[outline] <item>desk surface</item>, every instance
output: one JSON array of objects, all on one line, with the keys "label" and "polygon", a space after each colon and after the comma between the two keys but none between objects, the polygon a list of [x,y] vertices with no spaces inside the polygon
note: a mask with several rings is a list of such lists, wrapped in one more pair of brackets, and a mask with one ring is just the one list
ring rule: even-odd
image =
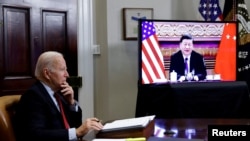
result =
[{"label": "desk surface", "polygon": [[[155,132],[154,136],[160,138],[176,138],[195,139],[201,139],[205,141],[207,141],[208,133],[208,125],[249,125],[250,121],[250,119],[156,119],[155,122]],[[165,134],[163,133],[167,130],[171,130],[175,132],[177,134]]]},{"label": "desk surface", "polygon": [[200,83],[196,82],[172,83],[153,85],[144,85],[138,87],[137,103],[136,110],[136,117],[148,115],[156,115],[157,118],[248,118],[250,114],[250,103],[249,96],[248,87],[246,83],[242,81],[232,82],[228,82],[204,82]]}]

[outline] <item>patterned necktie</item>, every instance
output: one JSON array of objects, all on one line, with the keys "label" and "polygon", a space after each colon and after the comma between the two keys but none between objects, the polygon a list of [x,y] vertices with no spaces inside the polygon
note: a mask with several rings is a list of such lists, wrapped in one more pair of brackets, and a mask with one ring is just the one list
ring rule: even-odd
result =
[{"label": "patterned necktie", "polygon": [[59,106],[60,112],[62,116],[65,128],[67,129],[71,128],[70,127],[65,115],[64,110],[61,99],[60,98],[58,93],[55,93],[54,95],[57,101]]},{"label": "patterned necktie", "polygon": [[188,72],[188,58],[185,58],[185,74],[189,73]]}]

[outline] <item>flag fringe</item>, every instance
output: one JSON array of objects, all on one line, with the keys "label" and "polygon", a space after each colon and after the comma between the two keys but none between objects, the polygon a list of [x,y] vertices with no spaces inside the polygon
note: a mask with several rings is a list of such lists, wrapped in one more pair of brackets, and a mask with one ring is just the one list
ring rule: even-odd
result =
[{"label": "flag fringe", "polygon": [[231,10],[226,16],[225,18],[224,16],[224,21],[236,21],[234,10]]},{"label": "flag fringe", "polygon": [[246,34],[245,34],[241,36],[239,41],[239,45],[244,45],[250,42],[250,33]]}]

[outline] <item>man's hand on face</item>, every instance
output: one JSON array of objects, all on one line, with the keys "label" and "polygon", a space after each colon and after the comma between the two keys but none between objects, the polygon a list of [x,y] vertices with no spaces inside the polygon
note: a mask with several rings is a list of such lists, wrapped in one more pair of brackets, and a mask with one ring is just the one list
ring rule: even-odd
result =
[{"label": "man's hand on face", "polygon": [[72,105],[75,103],[74,96],[74,92],[71,86],[66,82],[62,84],[61,87],[63,89],[60,90],[61,94],[65,97],[65,100],[68,100],[66,101]]}]

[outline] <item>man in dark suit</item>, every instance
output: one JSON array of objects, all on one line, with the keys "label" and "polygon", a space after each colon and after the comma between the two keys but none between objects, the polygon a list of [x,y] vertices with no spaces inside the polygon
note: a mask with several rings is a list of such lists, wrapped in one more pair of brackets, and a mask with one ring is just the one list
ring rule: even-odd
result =
[{"label": "man in dark suit", "polygon": [[170,73],[172,72],[176,72],[177,74],[177,80],[182,81],[188,80],[192,80],[196,81],[203,80],[205,79],[207,74],[203,56],[193,50],[193,39],[191,35],[184,35],[180,38],[180,42],[179,44],[180,50],[172,55],[170,59]]},{"label": "man in dark suit", "polygon": [[[77,102],[74,98],[74,92],[72,88],[66,81],[67,77],[69,77],[67,70],[67,66],[62,54],[54,51],[42,53],[38,59],[35,70],[35,75],[38,80],[27,92],[22,95],[19,104],[18,104],[14,120],[15,129],[17,137],[17,141],[75,141],[81,139],[85,135],[91,130],[97,131],[101,130],[103,126],[97,118],[89,118],[82,122],[82,111]],[[56,93],[58,97],[60,97],[56,100]],[[66,118],[64,122],[64,117]]]}]

